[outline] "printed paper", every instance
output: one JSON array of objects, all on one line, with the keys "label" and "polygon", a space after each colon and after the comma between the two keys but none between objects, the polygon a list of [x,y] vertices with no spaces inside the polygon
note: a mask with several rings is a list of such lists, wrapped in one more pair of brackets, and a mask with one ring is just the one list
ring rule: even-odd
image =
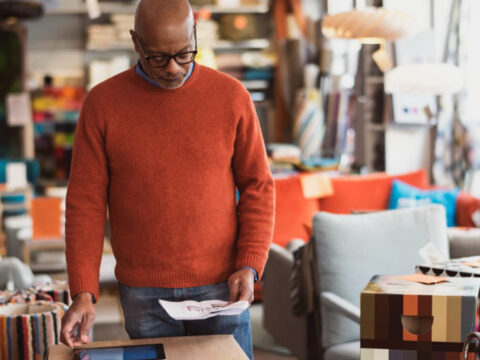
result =
[{"label": "printed paper", "polygon": [[448,282],[448,279],[444,277],[427,275],[421,273],[417,273],[415,274],[399,276],[396,276],[397,278],[405,280],[424,284],[429,285],[433,284],[437,284],[445,282]]},{"label": "printed paper", "polygon": [[227,301],[217,300],[210,300],[199,302],[190,300],[179,302],[172,302],[159,299],[159,302],[171,317],[177,320],[199,320],[221,315],[237,315],[241,313],[249,307],[249,302],[244,300],[229,304]]}]

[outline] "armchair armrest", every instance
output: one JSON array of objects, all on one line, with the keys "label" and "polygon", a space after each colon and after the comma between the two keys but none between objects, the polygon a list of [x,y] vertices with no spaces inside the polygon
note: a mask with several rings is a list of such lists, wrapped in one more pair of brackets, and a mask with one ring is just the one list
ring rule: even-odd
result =
[{"label": "armchair armrest", "polygon": [[294,256],[290,251],[279,245],[272,243],[270,247],[268,259],[265,269],[263,279],[264,283],[262,296],[263,308],[263,325],[277,343],[287,348],[296,356],[300,359],[307,359],[307,342],[308,335],[307,328],[307,320],[305,316],[301,317],[297,317],[293,314],[290,296],[290,281],[294,260]]},{"label": "armchair armrest", "polygon": [[470,256],[476,256],[480,255],[480,229],[476,228],[462,229],[464,228],[447,228],[447,235],[449,243],[450,251],[450,257],[452,259]]},{"label": "armchair armrest", "polygon": [[356,306],[332,292],[321,292],[321,300],[324,305],[330,310],[335,311],[338,313],[343,315],[356,323],[360,324],[360,309]]}]

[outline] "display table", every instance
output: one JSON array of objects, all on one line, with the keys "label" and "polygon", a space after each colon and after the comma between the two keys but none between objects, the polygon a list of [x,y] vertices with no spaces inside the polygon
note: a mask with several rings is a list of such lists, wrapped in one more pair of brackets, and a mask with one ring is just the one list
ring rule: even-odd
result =
[{"label": "display table", "polygon": [[[248,358],[234,339],[232,335],[213,335],[209,336],[199,336],[177,337],[150,339],[133,340],[111,341],[96,342],[84,345],[81,348],[125,346],[126,345],[148,345],[156,343],[160,341],[164,344],[166,356],[168,360],[244,360],[248,360]],[[72,350],[68,347],[64,345],[51,346],[48,353],[47,360],[71,360],[72,356]]]}]

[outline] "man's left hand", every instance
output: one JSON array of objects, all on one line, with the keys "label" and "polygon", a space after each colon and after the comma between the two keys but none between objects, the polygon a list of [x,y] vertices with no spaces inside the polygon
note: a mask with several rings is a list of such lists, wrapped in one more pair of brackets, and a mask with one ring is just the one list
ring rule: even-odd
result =
[{"label": "man's left hand", "polygon": [[230,291],[229,302],[231,303],[242,300],[246,300],[250,303],[252,303],[254,299],[254,275],[252,271],[248,268],[244,268],[239,270],[231,275],[228,282],[229,286],[229,293]]}]

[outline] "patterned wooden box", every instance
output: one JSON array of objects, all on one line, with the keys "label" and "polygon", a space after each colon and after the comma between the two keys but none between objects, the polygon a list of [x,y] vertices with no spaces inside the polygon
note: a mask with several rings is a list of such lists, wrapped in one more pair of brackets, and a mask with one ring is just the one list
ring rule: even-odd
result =
[{"label": "patterned wooden box", "polygon": [[441,360],[462,360],[462,350],[463,342],[467,335],[478,328],[478,297],[480,286],[480,279],[472,278],[450,278],[448,282],[431,285],[426,285],[401,279],[394,276],[381,276],[377,275],[372,278],[361,294],[361,360],[395,360],[399,359],[412,360],[435,359]]}]

